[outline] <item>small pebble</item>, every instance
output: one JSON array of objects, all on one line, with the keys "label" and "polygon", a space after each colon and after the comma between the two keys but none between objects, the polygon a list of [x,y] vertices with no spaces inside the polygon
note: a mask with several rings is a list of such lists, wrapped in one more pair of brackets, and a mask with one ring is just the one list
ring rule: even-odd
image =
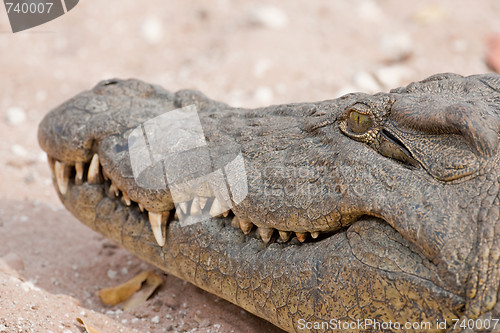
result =
[{"label": "small pebble", "polygon": [[163,34],[163,27],[162,23],[159,19],[154,17],[151,17],[146,19],[143,23],[141,27],[142,36],[149,42],[152,44],[156,44],[160,42],[162,40]]},{"label": "small pebble", "polygon": [[384,55],[386,62],[400,62],[410,57],[413,52],[414,44],[409,34],[403,33],[399,33],[395,34],[391,33],[385,35],[381,38],[379,46]]},{"label": "small pebble", "polygon": [[357,10],[357,12],[360,18],[367,21],[375,22],[379,22],[384,19],[384,14],[382,10],[379,6],[376,1],[372,0],[370,0],[360,1]]},{"label": "small pebble", "polygon": [[250,23],[259,26],[276,29],[283,28],[287,25],[288,21],[287,15],[280,9],[276,7],[272,6],[265,6],[263,5],[254,7],[250,14]]},{"label": "small pebble", "polygon": [[356,86],[357,87],[362,91],[368,93],[374,93],[380,91],[381,89],[379,85],[375,79],[370,73],[364,72],[360,72],[356,74],[355,75],[353,79]]},{"label": "small pebble", "polygon": [[112,279],[116,278],[117,274],[117,272],[113,270],[109,269],[111,270],[108,270],[107,274],[108,278]]},{"label": "small pebble", "polygon": [[398,65],[390,66],[381,68],[375,71],[375,76],[379,82],[383,84],[385,87],[390,88],[398,86],[405,83],[412,75],[411,69],[406,66]]},{"label": "small pebble", "polygon": [[29,154],[29,152],[22,146],[18,144],[15,144],[11,146],[11,150],[14,155],[21,157],[27,157]]},{"label": "small pebble", "polygon": [[151,320],[151,322],[156,324],[159,323],[160,319],[158,315],[154,316]]},{"label": "small pebble", "polygon": [[273,99],[274,95],[274,94],[271,88],[267,87],[260,87],[255,90],[254,95],[254,99],[260,104],[266,105],[271,103]]},{"label": "small pebble", "polygon": [[18,125],[24,123],[26,120],[26,114],[24,110],[22,108],[18,107],[11,107],[7,110],[6,115],[6,119],[8,124],[13,125]]}]

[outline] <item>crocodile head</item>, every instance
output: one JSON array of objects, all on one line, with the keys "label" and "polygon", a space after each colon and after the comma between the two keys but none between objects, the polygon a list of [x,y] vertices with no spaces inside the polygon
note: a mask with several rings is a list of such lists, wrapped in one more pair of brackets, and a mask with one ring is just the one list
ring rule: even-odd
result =
[{"label": "crocodile head", "polygon": [[47,152],[58,194],[65,206],[81,221],[159,267],[239,305],[287,330],[314,328],[314,323],[336,324],[360,319],[399,322],[438,321],[499,315],[497,301],[500,276],[499,162],[500,96],[500,76],[494,75],[463,76],[442,73],[387,93],[372,95],[357,93],[322,102],[271,106],[259,109],[238,109],[211,100],[196,91],[171,92],[137,80],[108,80],[72,98],[48,114],[40,124],[38,136],[41,147]]}]

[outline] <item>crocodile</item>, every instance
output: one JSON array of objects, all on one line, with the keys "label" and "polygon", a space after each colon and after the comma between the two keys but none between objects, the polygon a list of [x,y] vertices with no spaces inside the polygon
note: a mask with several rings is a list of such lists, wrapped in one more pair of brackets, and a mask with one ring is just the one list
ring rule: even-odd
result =
[{"label": "crocodile", "polygon": [[[196,91],[186,90],[175,92],[135,79],[101,81],[91,90],[82,92],[48,113],[38,127],[38,141],[48,158],[57,194],[67,209],[83,223],[166,272],[176,276],[229,301],[287,331],[419,331],[424,328],[429,331],[500,331],[500,259],[500,148],[500,75],[492,74],[462,76],[445,72],[394,90],[374,94],[354,93],[321,102],[284,104],[253,109],[237,108],[213,100]],[[197,116],[191,127],[178,127],[179,119],[191,113]]]}]

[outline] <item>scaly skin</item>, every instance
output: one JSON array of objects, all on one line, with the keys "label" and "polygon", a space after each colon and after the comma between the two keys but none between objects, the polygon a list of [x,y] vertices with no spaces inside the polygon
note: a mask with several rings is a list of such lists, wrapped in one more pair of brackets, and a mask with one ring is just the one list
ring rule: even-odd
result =
[{"label": "scaly skin", "polygon": [[[173,93],[136,80],[102,82],[92,90],[79,94],[47,115],[39,127],[39,142],[50,158],[51,166],[56,173],[66,172],[67,189],[55,180],[61,201],[79,220],[160,268],[230,301],[288,331],[301,331],[305,322],[373,320],[380,322],[431,322],[433,331],[440,331],[435,321],[448,321],[448,330],[454,318],[471,319],[500,318],[499,292],[500,278],[499,148],[500,118],[500,76],[491,74],[466,77],[450,74],[441,74],[393,91],[374,95],[352,94],[331,101],[273,106],[254,110],[232,108],[192,91]],[[213,171],[225,167],[240,151],[244,161],[248,193],[241,202],[233,202],[232,215],[259,228],[245,235],[231,224],[231,217],[216,217],[183,228],[173,214],[174,204],[169,188],[150,189],[139,186],[133,177],[127,139],[134,128],[162,113],[190,105],[196,105],[213,163]],[[166,244],[160,247],[153,236],[146,212],[141,212],[138,205],[152,213],[171,212],[166,232]],[[105,181],[89,176],[76,181],[73,166],[87,164],[98,153]],[[192,188],[178,183],[183,202],[189,202],[195,197],[220,197],[214,188]],[[188,176],[193,178],[207,173],[186,157],[174,156],[166,162],[183,166]],[[163,180],[161,165],[145,170],[141,176],[148,180]],[[267,244],[268,237],[275,230],[298,233],[291,241],[280,241],[276,236]],[[113,195],[110,184],[125,194],[121,201]],[[371,325],[358,331],[379,331]]]}]

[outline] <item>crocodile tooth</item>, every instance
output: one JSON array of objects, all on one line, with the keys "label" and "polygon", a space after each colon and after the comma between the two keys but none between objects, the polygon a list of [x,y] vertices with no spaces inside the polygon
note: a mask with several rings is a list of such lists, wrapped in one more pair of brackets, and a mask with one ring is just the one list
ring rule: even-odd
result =
[{"label": "crocodile tooth", "polygon": [[55,159],[53,158],[48,155],[47,154],[47,158],[49,165],[49,166],[52,172],[54,172],[55,163]]},{"label": "crocodile tooth", "polygon": [[131,206],[131,201],[129,197],[126,192],[122,191],[122,203],[123,201],[126,206]]},{"label": "crocodile tooth", "polygon": [[318,231],[314,231],[316,232],[311,232],[311,236],[314,240],[315,239],[319,236],[320,232]]},{"label": "crocodile tooth", "polygon": [[104,170],[103,168],[102,173],[103,177],[105,181],[109,180],[110,179],[108,175]]},{"label": "crocodile tooth", "polygon": [[97,153],[93,155],[93,157],[90,164],[88,172],[88,180],[89,184],[98,184],[102,182],[102,181],[99,168],[100,168],[99,157]]},{"label": "crocodile tooth", "polygon": [[291,232],[289,231],[279,231],[279,234],[281,241],[286,242],[290,239],[291,235]]},{"label": "crocodile tooth", "polygon": [[76,162],[75,164],[76,174],[75,179],[75,183],[76,185],[80,185],[83,184],[84,162]]},{"label": "crocodile tooth", "polygon": [[301,243],[305,241],[307,237],[307,233],[296,232],[296,236],[297,238]]},{"label": "crocodile tooth", "polygon": [[224,207],[220,201],[215,197],[213,201],[212,205],[209,212],[212,217],[220,217],[223,213],[226,208],[227,207]]},{"label": "crocodile tooth", "polygon": [[232,227],[240,229],[240,222],[238,217],[236,216],[234,216],[231,222]]},{"label": "crocodile tooth", "polygon": [[199,197],[199,204],[202,211],[205,207],[207,203],[208,199],[207,197]]},{"label": "crocodile tooth", "polygon": [[118,197],[119,195],[119,190],[114,183],[111,183],[110,187],[109,188],[109,194],[110,192],[113,196]]},{"label": "crocodile tooth", "polygon": [[244,234],[249,234],[253,227],[253,223],[248,220],[241,218],[239,218],[239,221],[240,227]]},{"label": "crocodile tooth", "polygon": [[164,234],[163,235],[164,214],[160,213],[148,212],[149,220],[153,234],[159,246],[164,246],[166,238]]},{"label": "crocodile tooth", "polygon": [[187,202],[180,202],[179,204],[178,202],[178,207],[179,207],[183,214],[187,214],[188,205]]},{"label": "crocodile tooth", "polygon": [[55,161],[54,166],[54,171],[56,178],[56,182],[58,186],[59,190],[61,194],[66,194],[69,180],[69,176],[71,169],[71,167],[61,162],[57,161]]},{"label": "crocodile tooth", "polygon": [[229,214],[230,210],[228,210],[222,213],[223,218],[224,217],[227,217]]},{"label": "crocodile tooth", "polygon": [[198,196],[194,197],[191,204],[190,213],[192,215],[197,215],[201,214],[201,211],[202,209],[200,205],[200,200]]},{"label": "crocodile tooth", "polygon": [[270,240],[273,234],[274,230],[273,228],[258,227],[258,229],[257,230],[261,238],[264,242],[264,243],[268,243]]},{"label": "crocodile tooth", "polygon": [[139,208],[141,212],[144,212],[144,206],[143,208],[142,204],[138,203]]}]

